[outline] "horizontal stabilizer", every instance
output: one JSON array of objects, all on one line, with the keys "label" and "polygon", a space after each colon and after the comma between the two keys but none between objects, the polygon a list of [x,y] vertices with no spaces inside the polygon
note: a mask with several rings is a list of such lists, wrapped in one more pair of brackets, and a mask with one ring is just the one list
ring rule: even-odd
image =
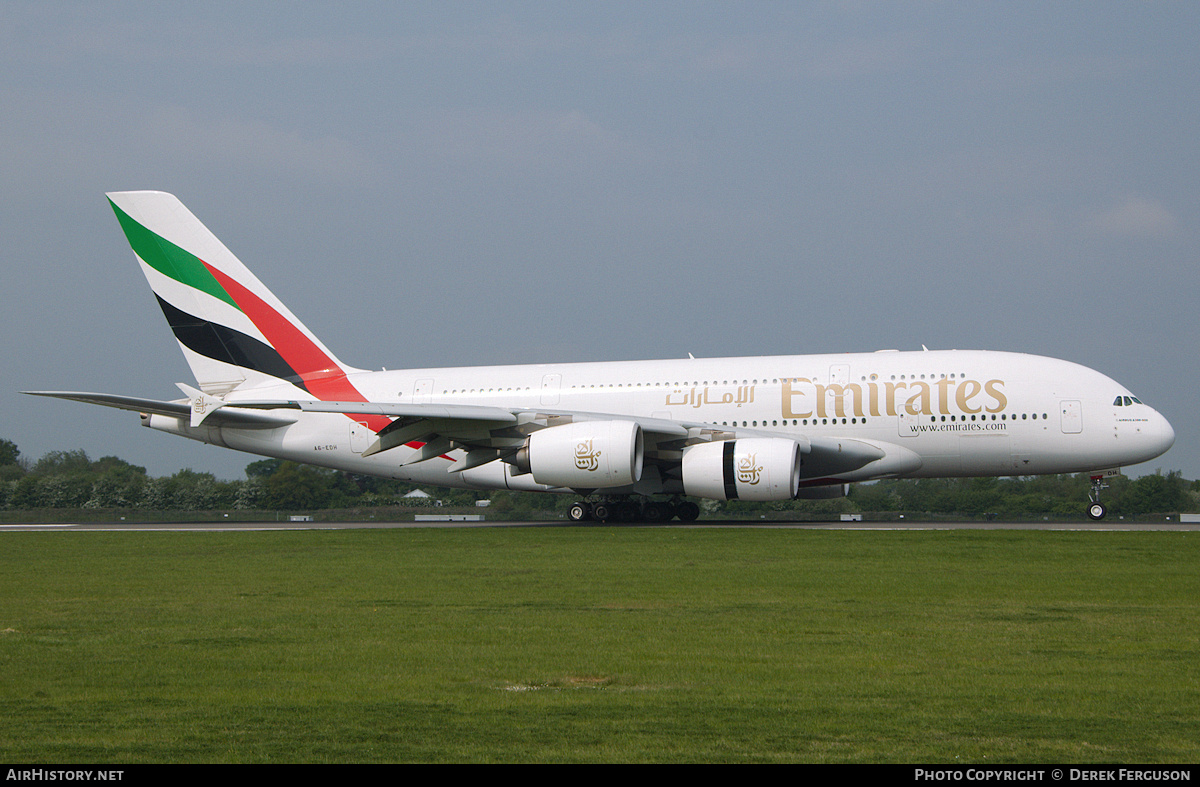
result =
[{"label": "horizontal stabilizer", "polygon": [[[177,417],[191,421],[192,407],[189,401],[166,401],[101,393],[48,391],[24,391],[25,394],[58,398],[143,413]],[[209,415],[208,422],[213,425],[252,429],[275,428],[293,423],[298,419],[287,415],[247,410],[236,407],[225,406]]]}]

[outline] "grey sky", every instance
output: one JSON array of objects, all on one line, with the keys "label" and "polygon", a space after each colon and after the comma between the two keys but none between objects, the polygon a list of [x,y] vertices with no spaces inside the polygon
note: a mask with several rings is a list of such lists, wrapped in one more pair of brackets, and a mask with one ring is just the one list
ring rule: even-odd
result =
[{"label": "grey sky", "polygon": [[36,2],[0,6],[0,227],[5,247],[0,432],[32,459],[57,448],[120,456],[160,476],[187,467],[235,479],[254,458],[140,429],[133,414],[17,395],[19,389],[90,390],[173,399],[190,375],[102,193],[142,188],[174,191],[343,361],[368,368],[902,349],[982,348],[1030,352],[1073,360],[1115,377],[1168,416],[1178,436],[1171,453],[1131,473],[1176,469],[1200,478],[1197,401],[1200,132],[1200,5],[1189,3],[434,3],[428,4],[140,3],[66,4]]}]

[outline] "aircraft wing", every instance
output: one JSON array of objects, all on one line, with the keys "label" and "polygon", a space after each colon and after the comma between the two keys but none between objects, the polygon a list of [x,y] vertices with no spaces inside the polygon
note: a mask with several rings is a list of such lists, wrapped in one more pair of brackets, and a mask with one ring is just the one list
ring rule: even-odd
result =
[{"label": "aircraft wing", "polygon": [[404,445],[421,449],[402,464],[411,464],[440,456],[455,447],[467,450],[467,459],[455,463],[450,472],[460,472],[514,453],[524,445],[529,434],[545,428],[583,421],[631,421],[637,423],[653,446],[665,441],[686,441],[699,427],[712,432],[711,426],[685,424],[668,419],[558,410],[507,408],[490,406],[418,403],[343,402],[335,401],[239,401],[235,407],[267,410],[292,409],[308,412],[339,413],[349,415],[382,415],[393,419],[390,425],[379,431],[376,439],[362,454],[368,456]]},{"label": "aircraft wing", "polygon": [[[642,416],[549,409],[522,409],[475,405],[306,401],[238,401],[237,407],[270,409],[289,408],[303,411],[387,416],[394,419],[362,454],[368,456],[405,445],[419,449],[401,464],[406,465],[432,459],[458,447],[468,454],[448,468],[448,472],[461,472],[514,454],[524,446],[530,434],[542,429],[580,422],[631,421],[641,427],[645,440],[645,461],[658,467],[663,478],[679,475],[684,449],[693,445],[747,438],[780,438],[778,432]],[[810,483],[834,483],[837,475],[859,470],[871,464],[885,474],[910,471],[921,463],[916,455],[901,446],[856,438],[816,437],[794,434],[788,437],[797,443]]]},{"label": "aircraft wing", "polygon": [[[391,421],[362,454],[366,457],[404,445],[418,449],[403,460],[401,466],[433,459],[457,448],[465,451],[467,456],[453,463],[448,472],[460,472],[514,455],[526,445],[530,435],[543,429],[577,423],[622,421],[636,423],[645,437],[644,461],[657,467],[663,478],[679,477],[684,449],[703,443],[717,443],[746,438],[780,438],[777,432],[641,416],[535,408],[525,409],[478,405],[331,401],[255,400],[227,402],[181,384],[190,399],[167,401],[102,393],[55,391],[27,391],[22,393],[70,400],[133,411],[189,419],[193,428],[203,424],[249,429],[279,428],[299,420],[287,411],[388,417]],[[787,437],[796,443],[810,483],[834,483],[837,475],[871,466],[886,475],[914,469],[921,463],[914,453],[894,444],[855,438],[815,437],[793,434]]]},{"label": "aircraft wing", "polygon": [[238,407],[261,409],[294,409],[306,412],[337,413],[352,415],[381,415],[400,418],[446,418],[467,421],[491,421],[506,423],[515,422],[514,410],[500,407],[465,405],[420,404],[328,401],[295,401],[267,400],[259,401],[250,400],[233,403]]}]

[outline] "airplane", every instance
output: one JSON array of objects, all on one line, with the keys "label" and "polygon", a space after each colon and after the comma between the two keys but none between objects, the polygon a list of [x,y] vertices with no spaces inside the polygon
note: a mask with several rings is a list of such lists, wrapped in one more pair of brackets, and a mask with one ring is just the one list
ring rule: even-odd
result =
[{"label": "airplane", "polygon": [[192,371],[196,385],[176,383],[185,397],[169,401],[99,393],[56,391],[24,392],[139,412],[143,426],[218,446],[355,473],[448,487],[575,494],[568,517],[575,521],[693,521],[701,511],[694,499],[772,501],[842,497],[851,483],[880,479],[1088,473],[1092,482],[1086,514],[1097,521],[1107,514],[1099,493],[1120,467],[1152,460],[1173,446],[1174,430],[1162,415],[1102,373],[1068,361],[1011,352],[951,350],[604,362],[367,371],[343,363],[172,194],[131,190],[106,195]]}]

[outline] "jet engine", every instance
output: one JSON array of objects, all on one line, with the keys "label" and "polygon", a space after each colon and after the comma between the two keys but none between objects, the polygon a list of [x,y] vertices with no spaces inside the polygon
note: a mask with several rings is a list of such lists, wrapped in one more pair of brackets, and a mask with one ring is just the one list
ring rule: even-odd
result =
[{"label": "jet engine", "polygon": [[687,447],[683,452],[682,467],[685,495],[721,500],[746,500],[763,501],[792,499],[797,492],[800,475],[800,452],[797,442],[784,438],[746,438],[721,442],[703,443]]},{"label": "jet engine", "polygon": [[641,479],[645,441],[640,427],[635,421],[581,421],[532,432],[513,463],[521,470],[529,472],[539,484],[577,489],[597,489],[631,485]]}]

